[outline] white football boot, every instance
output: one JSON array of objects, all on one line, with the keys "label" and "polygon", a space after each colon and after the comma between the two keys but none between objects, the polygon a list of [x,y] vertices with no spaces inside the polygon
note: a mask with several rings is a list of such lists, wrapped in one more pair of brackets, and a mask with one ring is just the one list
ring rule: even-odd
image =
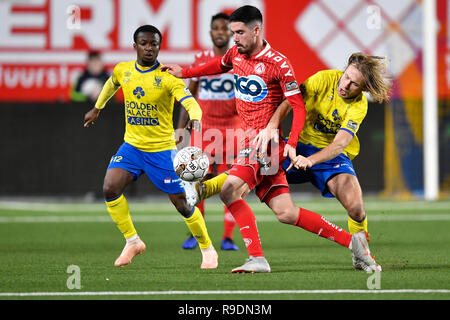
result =
[{"label": "white football boot", "polygon": [[194,206],[198,204],[205,199],[206,192],[205,188],[206,188],[202,181],[190,182],[184,181],[182,180],[183,187],[185,188],[187,202],[190,206]]},{"label": "white football boot", "polygon": [[249,257],[243,265],[232,270],[232,273],[267,273],[271,272],[271,270],[270,266],[265,257],[254,257],[250,255]]},{"label": "white football boot", "polygon": [[351,240],[352,248],[351,250],[353,254],[352,259],[354,268],[358,270],[363,270],[369,273],[374,272],[378,272],[382,271],[381,266],[377,264],[373,256],[370,252],[369,246],[367,240],[366,231],[360,231],[360,232],[353,234]]},{"label": "white football boot", "polygon": [[186,195],[186,199],[189,206],[193,207],[199,203],[200,203],[200,197],[198,193],[196,188],[196,184],[199,184],[199,182],[189,182],[182,180],[182,184],[185,190]]}]

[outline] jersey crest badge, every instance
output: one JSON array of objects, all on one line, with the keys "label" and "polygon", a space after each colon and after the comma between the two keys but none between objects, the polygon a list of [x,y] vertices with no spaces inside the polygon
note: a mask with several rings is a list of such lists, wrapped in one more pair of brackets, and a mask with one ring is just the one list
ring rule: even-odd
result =
[{"label": "jersey crest badge", "polygon": [[261,62],[256,65],[255,64],[254,71],[256,74],[262,74],[264,73],[266,69],[264,63]]}]

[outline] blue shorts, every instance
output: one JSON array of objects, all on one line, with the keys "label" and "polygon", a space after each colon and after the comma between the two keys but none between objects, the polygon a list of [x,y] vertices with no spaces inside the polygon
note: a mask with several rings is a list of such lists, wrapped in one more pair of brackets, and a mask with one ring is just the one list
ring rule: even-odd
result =
[{"label": "blue shorts", "polygon": [[[286,174],[287,180],[289,184],[298,184],[307,182],[311,182],[315,186],[321,191],[322,196],[331,198],[334,197],[330,192],[326,184],[329,179],[338,174],[343,173],[348,173],[356,176],[351,160],[345,154],[341,154],[335,158],[313,166],[305,171],[296,169],[295,167],[291,168]],[[297,154],[307,157],[322,150],[310,144],[306,145],[301,143],[298,143],[296,148]],[[283,169],[286,170],[289,166],[291,162],[290,158],[288,157],[283,164]]]},{"label": "blue shorts", "polygon": [[121,146],[115,155],[111,159],[108,169],[113,168],[121,168],[131,173],[136,181],[144,172],[157,188],[166,193],[173,194],[185,192],[180,179],[173,169],[173,159],[177,152],[177,150],[169,150],[158,152],[144,152],[125,142]]}]

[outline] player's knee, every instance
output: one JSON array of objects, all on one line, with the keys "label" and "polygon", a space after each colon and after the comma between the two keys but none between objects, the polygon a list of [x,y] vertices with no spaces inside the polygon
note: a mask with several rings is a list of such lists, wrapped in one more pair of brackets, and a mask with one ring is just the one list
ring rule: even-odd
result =
[{"label": "player's knee", "polygon": [[357,221],[362,221],[365,217],[366,216],[365,211],[363,205],[358,203],[355,203],[350,205],[346,208],[350,217]]},{"label": "player's knee", "polygon": [[192,211],[192,207],[189,206],[185,198],[178,198],[177,200],[173,202],[174,205],[177,211],[184,217],[185,217],[189,216]]},{"label": "player's knee", "polygon": [[[283,207],[279,206],[281,207],[276,207],[272,208],[279,222],[286,224],[294,224],[297,219],[298,215],[295,215],[293,210],[289,207]],[[298,212],[298,210],[295,211]]]},{"label": "player's knee", "polygon": [[220,198],[225,205],[229,205],[236,200],[236,191],[231,184],[227,184],[226,182],[222,188],[219,195],[221,197]]},{"label": "player's knee", "polygon": [[103,194],[105,199],[112,199],[116,198],[121,194],[121,190],[115,185],[111,183],[105,182],[103,186]]}]

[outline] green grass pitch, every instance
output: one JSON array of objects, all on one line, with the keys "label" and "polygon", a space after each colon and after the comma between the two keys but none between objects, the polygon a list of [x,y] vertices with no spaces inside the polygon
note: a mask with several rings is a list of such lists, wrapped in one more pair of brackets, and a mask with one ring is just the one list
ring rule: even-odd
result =
[{"label": "green grass pitch", "polygon": [[[366,199],[372,252],[384,269],[379,278],[370,280],[370,274],[352,269],[350,251],[328,240],[318,237],[299,228],[277,222],[272,212],[259,202],[249,202],[256,214],[264,252],[272,268],[271,274],[230,274],[231,269],[242,264],[248,255],[237,227],[233,236],[240,249],[237,253],[220,251],[220,240],[223,229],[223,212],[219,200],[211,199],[206,202],[206,220],[210,235],[219,254],[219,267],[214,270],[200,270],[201,254],[199,250],[184,250],[180,247],[187,235],[187,229],[181,217],[167,200],[131,201],[130,208],[138,233],[147,245],[147,251],[133,259],[132,264],[122,268],[113,268],[113,262],[123,248],[124,240],[107,213],[103,203],[35,203],[0,201],[0,299],[156,299],[250,300],[351,299],[403,299],[450,299],[450,201],[426,202],[422,201],[398,202],[376,199]],[[346,213],[334,199],[310,199],[303,201],[297,200],[296,204],[320,213],[339,226],[347,228]],[[68,268],[74,264],[80,271],[76,281]],[[68,288],[77,282],[81,288]],[[372,289],[367,286],[372,282]]]}]

